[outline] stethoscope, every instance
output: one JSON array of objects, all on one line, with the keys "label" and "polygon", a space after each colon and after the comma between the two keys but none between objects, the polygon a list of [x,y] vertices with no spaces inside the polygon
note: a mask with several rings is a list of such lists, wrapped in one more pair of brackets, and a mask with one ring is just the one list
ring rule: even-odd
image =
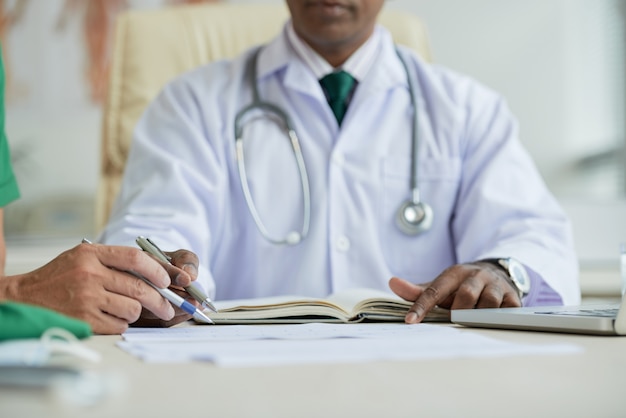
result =
[{"label": "stethoscope", "polygon": [[[256,79],[259,48],[253,54],[248,63],[248,69],[249,81],[252,88],[252,102],[243,108],[236,114],[234,123],[236,156],[238,170],[244,198],[255,223],[262,236],[271,243],[279,245],[293,245],[297,244],[307,237],[310,225],[311,202],[309,180],[299,140],[289,116],[284,110],[273,104],[260,99]],[[243,141],[244,118],[251,112],[256,110],[261,110],[269,117],[273,117],[282,124],[290,141],[297,165],[303,192],[303,209],[302,226],[300,231],[291,231],[283,238],[276,238],[271,235],[262,221],[254,203],[250,190],[246,172]],[[412,127],[410,196],[399,208],[396,214],[396,225],[405,234],[413,236],[428,230],[432,226],[433,214],[432,208],[427,204],[421,201],[418,183],[418,114],[416,105],[417,101],[412,74],[400,52],[396,51],[407,75],[411,105],[414,110],[413,126]]]}]

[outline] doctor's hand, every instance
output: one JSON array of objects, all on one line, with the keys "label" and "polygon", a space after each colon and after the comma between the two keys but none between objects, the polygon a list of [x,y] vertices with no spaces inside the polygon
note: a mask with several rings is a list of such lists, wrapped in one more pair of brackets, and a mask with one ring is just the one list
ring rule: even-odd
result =
[{"label": "doctor's hand", "polygon": [[[187,301],[197,307],[201,306],[191,295],[184,290],[191,282],[196,280],[198,275],[198,267],[199,263],[198,258],[193,252],[183,249],[172,252],[164,252],[170,259],[170,263],[159,262],[167,272],[171,280],[171,285],[169,288]],[[193,317],[178,307],[174,307],[174,316],[170,318],[163,318],[144,308],[141,313],[140,317],[132,326],[157,327],[169,327],[184,322]]]},{"label": "doctor's hand", "polygon": [[87,322],[91,325],[93,332],[100,334],[119,334],[125,331],[130,323],[135,322],[139,317],[143,307],[164,321],[174,317],[174,310],[171,304],[149,285],[123,270],[131,270],[143,276],[159,287],[166,287],[171,284],[167,273],[158,262],[140,250],[132,247],[99,245],[83,243],[61,254],[44,266],[32,272],[0,278],[0,300],[9,300],[41,306]]},{"label": "doctor's hand", "polygon": [[500,268],[488,262],[476,262],[472,263],[454,265],[445,270],[434,280],[428,283],[414,284],[396,277],[390,279],[389,284],[391,290],[403,299],[415,302],[405,317],[405,322],[411,324],[421,322],[429,311],[436,306],[449,309],[495,308],[504,307],[518,307],[522,304],[517,292],[509,281],[507,274]]}]

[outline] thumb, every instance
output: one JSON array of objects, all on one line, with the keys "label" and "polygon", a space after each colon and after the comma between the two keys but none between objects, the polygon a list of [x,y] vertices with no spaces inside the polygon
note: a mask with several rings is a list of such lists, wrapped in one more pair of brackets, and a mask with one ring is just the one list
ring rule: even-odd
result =
[{"label": "thumb", "polygon": [[421,294],[423,290],[422,286],[411,283],[403,279],[395,277],[392,277],[389,281],[389,286],[392,291],[400,297],[408,301],[414,302]]}]

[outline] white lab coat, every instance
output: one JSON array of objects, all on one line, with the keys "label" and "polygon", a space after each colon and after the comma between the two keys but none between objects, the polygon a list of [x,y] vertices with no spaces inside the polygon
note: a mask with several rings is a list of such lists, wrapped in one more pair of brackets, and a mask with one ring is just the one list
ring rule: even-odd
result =
[{"label": "white lab coat", "polygon": [[[232,61],[213,63],[186,74],[167,85],[143,116],[136,129],[121,192],[101,241],[132,245],[137,234],[149,236],[166,250],[185,248],[196,252],[201,262],[200,280],[217,300],[286,294],[322,297],[336,290],[356,286],[388,289],[388,279],[394,275],[417,283],[430,281],[450,265],[501,256],[514,256],[541,275],[566,303],[579,302],[578,272],[569,221],[548,190],[518,138],[517,124],[501,97],[470,79],[426,63],[406,50],[418,76],[419,148],[419,183],[422,199],[434,208],[433,228],[418,236],[407,236],[395,226],[396,209],[409,197],[412,110],[404,71],[389,34],[385,31],[378,61],[357,88],[340,130],[317,80],[290,47],[283,33],[262,49],[259,56],[257,82],[261,97],[288,112],[298,133],[310,179],[312,202],[310,235],[296,246],[275,246],[261,236],[245,203],[235,161],[234,118],[238,111],[251,102],[251,87],[244,74],[249,52]],[[283,238],[291,230],[300,230],[303,208],[300,180],[289,141],[267,117],[246,126],[246,167],[254,201],[271,235]]]}]

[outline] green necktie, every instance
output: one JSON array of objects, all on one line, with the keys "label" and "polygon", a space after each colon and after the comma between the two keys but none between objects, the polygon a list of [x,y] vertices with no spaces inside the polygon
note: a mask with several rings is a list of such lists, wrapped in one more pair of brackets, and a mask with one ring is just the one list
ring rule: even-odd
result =
[{"label": "green necktie", "polygon": [[320,82],[327,95],[329,104],[340,126],[341,124],[348,106],[347,99],[355,83],[355,79],[348,73],[344,71],[340,71],[338,72],[334,72],[323,77]]}]

